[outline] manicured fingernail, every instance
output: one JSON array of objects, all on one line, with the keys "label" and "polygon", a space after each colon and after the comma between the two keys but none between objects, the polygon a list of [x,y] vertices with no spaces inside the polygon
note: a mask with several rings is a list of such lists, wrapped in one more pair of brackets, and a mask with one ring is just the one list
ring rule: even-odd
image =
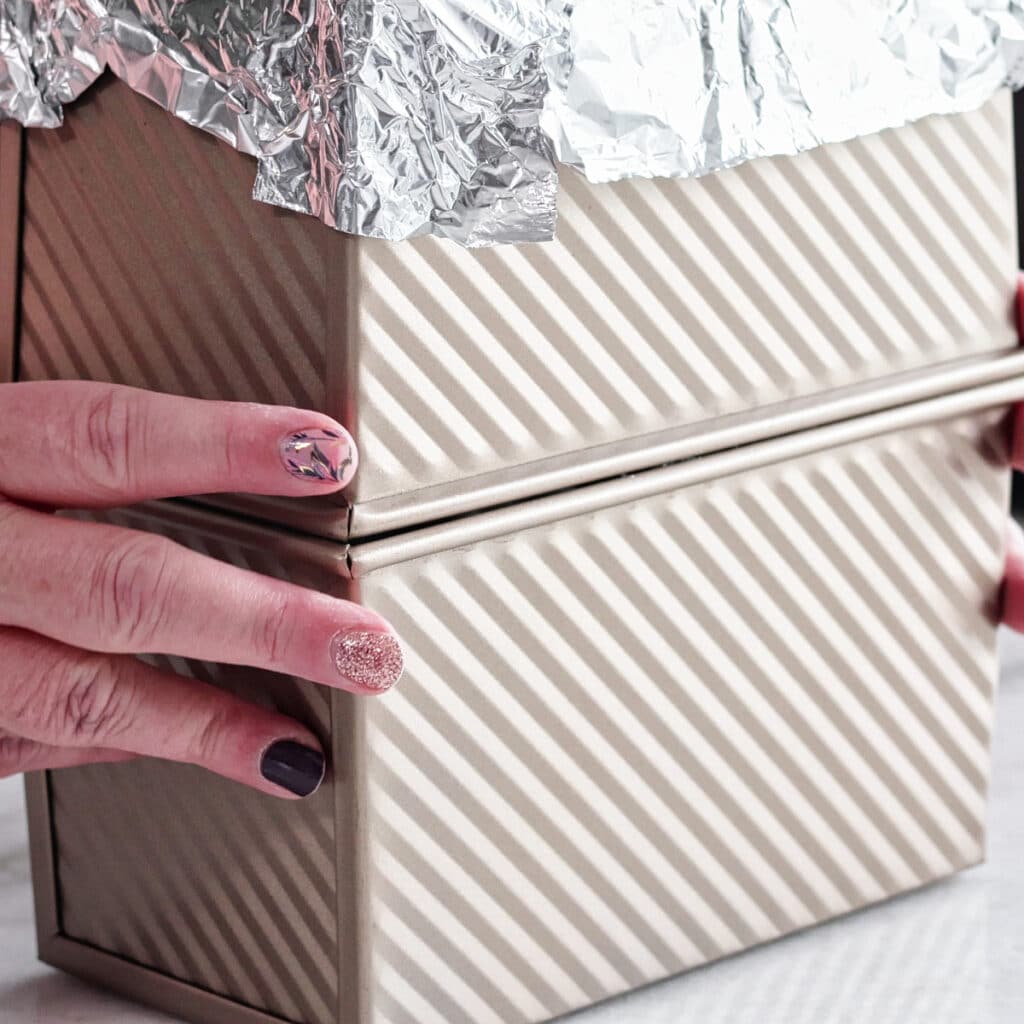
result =
[{"label": "manicured fingernail", "polygon": [[377,691],[387,690],[398,682],[404,667],[404,655],[400,641],[390,632],[351,630],[339,633],[332,640],[331,653],[335,668],[342,677],[364,688]]},{"label": "manicured fingernail", "polygon": [[299,431],[290,434],[281,442],[280,449],[281,457],[286,468],[292,475],[304,480],[332,483],[347,483],[354,473],[356,466],[356,453],[354,444],[347,433],[326,429],[319,428]]},{"label": "manicured fingernail", "polygon": [[325,775],[326,761],[322,752],[292,740],[283,740],[272,743],[263,754],[260,765],[260,772],[266,780],[300,797],[307,797],[318,789]]}]

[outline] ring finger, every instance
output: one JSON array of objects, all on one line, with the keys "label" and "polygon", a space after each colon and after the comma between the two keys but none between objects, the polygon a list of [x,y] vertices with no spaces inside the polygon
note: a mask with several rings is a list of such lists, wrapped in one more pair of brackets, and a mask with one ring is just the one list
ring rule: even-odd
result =
[{"label": "ring finger", "polygon": [[29,630],[88,650],[125,653],[159,653],[264,668],[364,694],[379,693],[396,683],[402,669],[402,648],[386,621],[365,607],[219,562],[155,535],[99,524],[59,519],[9,503],[0,505],[4,547],[0,555],[0,623]]}]

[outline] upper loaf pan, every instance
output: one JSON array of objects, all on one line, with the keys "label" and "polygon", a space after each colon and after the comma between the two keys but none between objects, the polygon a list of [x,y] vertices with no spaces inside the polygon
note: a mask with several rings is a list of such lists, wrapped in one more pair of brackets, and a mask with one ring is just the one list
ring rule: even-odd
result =
[{"label": "upper loaf pan", "polygon": [[940,392],[945,374],[1016,344],[1008,305],[1015,275],[1013,141],[1010,95],[1004,92],[975,113],[940,118],[789,158],[765,159],[697,180],[635,180],[598,186],[565,172],[556,242],[470,251],[431,237],[397,244],[343,236],[314,220],[251,201],[251,159],[193,129],[111,79],[71,107],[62,130],[22,132],[11,123],[0,126],[0,204],[20,197],[21,222],[6,216],[0,228],[0,278],[21,261],[15,325],[0,317],[0,351],[17,350],[17,379],[91,378],[198,396],[282,403],[326,410],[357,436],[362,464],[355,484],[331,502],[238,497],[227,503],[274,521],[338,539],[376,535],[554,491]]}]

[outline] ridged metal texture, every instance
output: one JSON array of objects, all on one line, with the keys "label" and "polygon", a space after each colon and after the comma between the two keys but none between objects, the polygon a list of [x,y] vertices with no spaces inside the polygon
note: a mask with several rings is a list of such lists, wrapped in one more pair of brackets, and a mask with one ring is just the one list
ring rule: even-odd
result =
[{"label": "ridged metal texture", "polygon": [[[696,181],[632,181],[596,187],[566,173],[556,243],[470,252],[433,238],[395,245],[339,237],[308,218],[264,208],[249,199],[252,163],[116,84],[95,90],[71,110],[64,130],[28,134],[22,316],[22,376],[95,377],[198,395],[276,401],[325,408],[354,429],[362,450],[361,473],[349,494],[364,532],[407,526],[430,516],[427,498],[467,492],[462,512],[485,503],[488,480],[579,451],[578,462],[640,437],[1012,345],[1008,305],[1014,266],[1012,129],[1007,93],[973,114],[927,120],[907,128],[786,159],[762,160]],[[262,503],[248,507],[290,522],[310,510]]]},{"label": "ridged metal texture", "polygon": [[[51,772],[52,816],[62,932],[70,938],[303,1024],[530,1024],[925,883],[977,861],[982,855],[995,656],[995,610],[1007,492],[1005,413],[998,410],[887,434],[381,568],[359,579],[351,594],[391,617],[409,645],[408,672],[397,691],[363,701],[261,673],[175,661],[172,666],[278,702],[331,734],[335,783],[306,804],[272,801],[187,768],[155,763]],[[337,592],[342,586],[338,548],[170,504],[104,516],[115,522],[158,530],[216,557]],[[90,977],[124,977],[97,962]]]},{"label": "ridged metal texture", "polygon": [[[124,765],[102,765],[51,773],[52,814],[63,934],[244,1004],[302,1024],[338,1024],[339,969],[337,873],[348,866],[349,832],[335,833],[335,787],[328,782],[312,799],[294,803],[260,795],[197,769],[153,760]],[[308,683],[236,667],[158,658],[153,662],[270,703],[305,721],[328,742],[332,729],[330,702],[325,690]],[[323,568],[315,572],[307,564],[197,532],[159,527],[162,533],[216,557],[327,590],[338,588],[338,577]],[[157,528],[156,523],[111,513],[103,518],[126,526]]]},{"label": "ridged metal texture", "polygon": [[254,162],[173,118],[126,87],[107,82],[75,107],[63,129],[27,131],[24,213],[21,376],[26,380],[56,377],[107,380],[206,398],[226,398],[320,407],[330,404],[324,381],[326,247],[346,242],[310,219],[258,204],[250,198]]},{"label": "ridged metal texture", "polygon": [[0,382],[12,380],[15,372],[17,321],[17,301],[19,270],[21,163],[22,128],[14,123],[0,122]]},{"label": "ridged metal texture", "polygon": [[937,119],[789,159],[762,160],[704,179],[625,182],[596,187],[569,173],[563,175],[558,234],[554,243],[470,252],[431,238],[400,245],[361,243],[353,290],[359,297],[356,424],[363,457],[352,500],[364,502],[490,471],[632,437],[1014,344],[1006,297],[1012,295],[1015,261],[1011,100],[1005,93],[975,114]]},{"label": "ridged metal texture", "polygon": [[1001,574],[1007,484],[1004,418],[999,412],[908,430],[386,568],[360,580],[362,599],[390,617],[410,646],[407,674],[395,693],[365,705],[368,793],[367,967],[372,1024],[525,1024],[537,1022],[928,882],[982,857],[993,687],[996,671],[994,599]]}]

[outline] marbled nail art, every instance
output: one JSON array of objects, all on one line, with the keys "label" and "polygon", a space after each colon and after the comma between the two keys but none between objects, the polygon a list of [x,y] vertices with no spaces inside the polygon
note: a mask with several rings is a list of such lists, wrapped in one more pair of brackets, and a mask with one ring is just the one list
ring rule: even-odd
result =
[{"label": "marbled nail art", "polygon": [[353,444],[348,436],[335,431],[323,429],[310,429],[291,434],[281,443],[281,456],[288,471],[298,478],[331,482],[340,482],[348,477],[354,460]]}]

